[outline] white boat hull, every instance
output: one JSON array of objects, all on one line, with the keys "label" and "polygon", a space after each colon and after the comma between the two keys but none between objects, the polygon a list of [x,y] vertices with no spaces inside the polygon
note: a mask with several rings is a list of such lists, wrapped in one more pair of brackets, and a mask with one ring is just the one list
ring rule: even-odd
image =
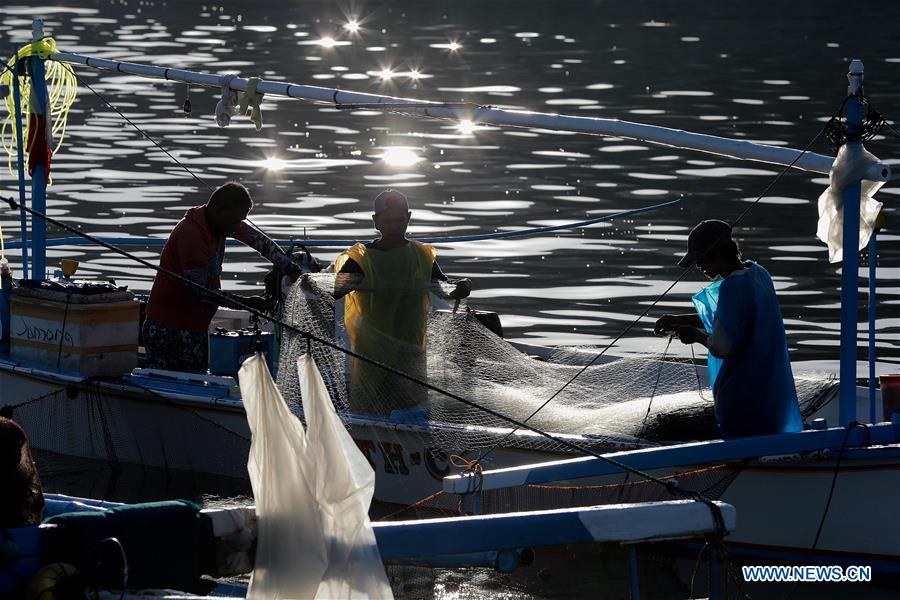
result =
[{"label": "white boat hull", "polygon": [[[35,448],[75,457],[102,460],[110,460],[110,440],[128,443],[113,443],[116,461],[242,479],[248,479],[246,468],[250,434],[240,400],[160,392],[153,393],[112,381],[92,383],[89,401],[104,413],[102,420],[82,408],[87,398],[71,400],[62,392],[54,398],[53,419],[64,419],[65,428],[25,427]],[[834,458],[822,456],[756,461],[744,468],[720,498],[738,509],[738,525],[727,542],[745,548],[798,552],[812,549],[834,477]],[[856,451],[844,458],[816,551],[899,562],[900,551],[900,445]],[[367,419],[353,419],[351,434],[376,472],[376,501],[406,506],[439,492],[443,476],[462,470],[451,463],[448,451],[434,447],[426,428]],[[76,378],[37,369],[24,368],[0,362],[0,405],[16,405],[27,399],[41,397],[75,382]],[[485,467],[493,469],[557,459],[561,456],[537,451],[504,448],[493,453]],[[576,484],[621,483],[622,475],[586,482]],[[692,470],[690,466],[682,466],[677,471]],[[653,473],[671,475],[672,470]]]}]

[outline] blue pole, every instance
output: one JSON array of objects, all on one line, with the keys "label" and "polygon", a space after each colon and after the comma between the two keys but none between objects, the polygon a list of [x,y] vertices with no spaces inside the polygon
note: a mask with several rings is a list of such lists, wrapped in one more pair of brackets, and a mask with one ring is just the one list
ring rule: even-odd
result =
[{"label": "blue pole", "polygon": [[25,177],[23,124],[21,108],[21,92],[19,82],[19,73],[20,63],[17,58],[15,62],[13,81],[13,89],[15,109],[17,150],[18,182],[19,188],[20,222],[22,246],[22,276],[27,278],[28,260],[28,229],[25,208]]},{"label": "blue pole", "polygon": [[[30,60],[33,100],[37,102],[37,111],[33,106],[32,111],[43,115],[47,126],[50,124],[50,112],[47,92],[44,60],[36,56],[32,56]],[[46,272],[46,222],[42,219],[32,219],[32,279],[44,279]],[[32,173],[32,209],[46,214],[46,194],[47,166],[42,164],[35,167]],[[33,40],[38,42],[43,36],[43,22],[36,18],[33,23]],[[45,135],[45,131],[33,131],[31,136]]]},{"label": "blue pole", "polygon": [[631,591],[631,600],[639,600],[640,598],[638,568],[636,548],[636,544],[631,544],[629,548],[629,567]]},{"label": "blue pole", "polygon": [[[839,413],[841,426],[846,426],[856,420],[856,392],[858,293],[860,195],[861,191],[860,180],[845,188],[843,212],[843,248],[841,298],[840,382],[840,402]],[[851,62],[848,77],[848,99],[846,104],[847,124],[848,130],[846,143],[861,145],[860,132],[864,110],[859,98],[863,90],[863,63],[855,59]]]},{"label": "blue pole", "polygon": [[881,420],[876,417],[876,351],[875,346],[876,324],[876,284],[877,262],[877,237],[878,229],[877,225],[872,232],[869,245],[869,289],[868,318],[869,322],[868,333],[869,385],[869,423],[875,423]]}]

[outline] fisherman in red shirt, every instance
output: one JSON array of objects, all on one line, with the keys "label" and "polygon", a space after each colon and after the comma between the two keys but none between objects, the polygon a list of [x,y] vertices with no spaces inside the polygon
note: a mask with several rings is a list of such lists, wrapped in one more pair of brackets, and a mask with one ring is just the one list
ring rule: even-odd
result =
[{"label": "fisherman in red shirt", "polygon": [[[219,290],[226,237],[232,237],[255,249],[283,272],[296,279],[302,271],[274,241],[244,221],[253,204],[248,190],[241,184],[229,182],[216,189],[211,195],[206,205],[189,209],[170,235],[160,256],[160,267],[208,288]],[[151,290],[142,332],[147,356],[147,367],[183,371],[206,371],[208,367],[208,330],[212,319],[220,305],[230,306],[226,300],[183,283],[161,272],[156,276]],[[259,310],[268,309],[269,300],[260,296],[235,298],[241,303]]]}]

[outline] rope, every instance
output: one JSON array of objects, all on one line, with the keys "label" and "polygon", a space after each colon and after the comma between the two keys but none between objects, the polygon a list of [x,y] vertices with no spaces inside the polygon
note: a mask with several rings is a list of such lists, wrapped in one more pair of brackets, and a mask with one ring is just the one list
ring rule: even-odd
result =
[{"label": "rope", "polygon": [[[868,425],[854,421],[849,424],[838,453],[829,492],[824,511],[820,520],[814,540],[810,550],[814,551],[817,546],[828,514],[830,510],[832,500],[840,467],[849,437],[852,430],[857,427],[862,427],[870,434]],[[790,591],[785,595],[783,600],[789,600],[796,591],[800,582],[796,582]]]},{"label": "rope", "polygon": [[639,439],[643,437],[644,430],[651,411],[652,403],[659,385],[665,358],[674,336],[675,335],[670,335],[664,350],[662,356],[659,360],[660,364],[658,370],[656,379],[648,401],[647,409],[642,421],[640,429],[636,437]]},{"label": "rope", "polygon": [[[363,355],[357,353],[331,341],[321,338],[285,322],[279,321],[280,326],[299,335],[308,340],[315,341],[351,357],[361,360],[399,377],[441,394],[447,397],[514,425],[516,429],[527,429],[562,446],[598,459],[624,471],[628,471],[646,479],[654,481],[668,489],[671,493],[690,498],[689,493],[679,488],[676,484],[663,481],[638,469],[631,467],[564,438],[557,438],[551,434],[436,386],[407,373]],[[170,277],[194,290],[210,295],[224,301],[232,303],[251,314],[272,321],[272,316],[235,300],[220,290],[205,286],[145,260],[32,208],[21,206],[25,211],[67,231],[90,240],[99,245],[155,271]],[[0,197],[14,210],[19,207],[18,201],[10,197]],[[718,507],[712,505],[714,513],[718,513]],[[721,515],[717,514],[716,522],[721,521]]]},{"label": "rope", "polygon": [[[190,288],[236,306],[255,316],[272,321],[272,316],[242,303],[233,296],[218,289],[208,287],[143,259],[45,214],[26,206],[22,206],[27,213],[41,218],[62,229],[90,240],[103,247],[177,281]],[[532,431],[580,452],[591,452],[567,440],[558,440],[549,434],[518,422],[513,419],[470,401],[397,369],[379,362],[371,358],[357,353],[331,341],[319,337],[282,321],[277,323],[284,328],[312,341],[317,342],[350,356],[371,364],[391,373],[487,413],[511,423],[523,426]],[[13,210],[20,207],[17,201],[10,197],[0,197],[0,199],[8,203]]]},{"label": "rope", "polygon": [[690,344],[691,356],[691,361],[694,368],[694,372],[698,388],[698,392],[701,399],[707,401],[708,399],[704,397],[703,392],[703,388],[698,368],[696,356],[694,350],[693,344]]},{"label": "rope", "polygon": [[[872,107],[867,97],[861,94],[856,96],[851,95],[846,98],[839,109],[826,124],[825,137],[833,151],[837,152],[840,147],[849,141],[857,141],[866,142],[877,136],[885,125],[889,125],[884,117]],[[842,119],[846,104],[852,98],[857,98],[866,109],[866,113],[862,123],[853,139],[849,138],[847,125]]]},{"label": "rope", "polygon": [[92,86],[80,78],[75,74],[76,80],[79,84],[84,86],[137,131],[145,138],[171,159],[175,163],[182,168],[202,185],[210,190],[215,190],[214,186],[203,179],[173,155],[164,147],[140,127],[124,114],[105,97],[94,89]]},{"label": "rope", "polygon": [[868,432],[869,430],[867,425],[854,421],[848,425],[847,429],[840,448],[838,454],[831,484],[830,489],[823,514],[820,520],[811,550],[815,550],[820,538],[832,501],[837,479],[844,453],[850,434],[855,427],[862,427]]},{"label": "rope", "polygon": [[[464,469],[468,472],[473,473],[477,480],[475,486],[475,490],[479,495],[479,501],[483,491],[483,466],[479,463],[467,459],[459,455],[451,455],[449,458],[451,464],[458,469]],[[459,494],[457,512],[461,513],[463,496]]]},{"label": "rope", "polygon": [[[573,222],[555,226],[521,229],[521,230],[459,236],[431,237],[422,237],[410,238],[423,243],[434,244],[454,243],[521,237],[542,233],[580,228],[599,223],[633,216],[676,205],[681,203],[681,199],[618,212],[589,220]],[[312,257],[307,247],[319,248],[324,247],[335,247],[346,248],[365,241],[357,238],[318,240],[314,240],[304,237],[302,241],[295,239],[273,239],[279,246],[292,245],[302,248],[305,253]],[[119,244],[143,244],[162,247],[166,241],[159,238],[121,237],[103,237],[107,242]],[[70,238],[55,238],[47,241],[47,246],[74,245],[83,245],[84,239],[68,237]],[[225,245],[237,245],[241,243],[236,240],[228,240]],[[20,247],[20,242],[13,242],[10,247]]]},{"label": "rope", "polygon": [[[446,493],[442,490],[438,491],[410,505],[406,506],[379,519],[379,521],[387,521],[400,514],[418,507],[429,501],[442,496]],[[456,512],[459,512],[458,508]]]},{"label": "rope", "polygon": [[727,598],[727,584],[729,579],[734,582],[738,592],[743,598],[750,600],[751,598],[742,586],[743,578],[743,574],[737,570],[737,563],[732,557],[725,544],[722,540],[718,540],[714,543],[720,554],[722,562],[726,567],[726,577],[724,581],[726,588],[726,593],[725,598]]},{"label": "rope", "polygon": [[[63,143],[70,109],[74,102],[77,94],[77,81],[73,68],[68,64],[55,61],[45,61],[48,97],[47,96],[47,118],[52,120],[51,137],[55,137],[57,141],[51,153],[56,153]],[[7,61],[2,64],[4,70],[0,75],[0,85],[5,85],[12,89],[14,85],[14,78],[18,79],[17,84],[22,91],[27,90],[27,74],[15,72],[17,64],[30,57],[45,59],[58,51],[54,40],[48,36],[22,47]],[[12,93],[3,100],[8,113],[0,129],[0,141],[8,156],[8,168],[11,175],[16,176],[13,167],[13,156],[18,152],[15,131],[15,99]],[[32,113],[31,94],[21,93],[22,115]],[[27,118],[23,124],[23,140],[29,140],[40,132],[31,131],[31,120]],[[27,160],[28,150],[26,146],[23,150]]]},{"label": "rope", "polygon": [[[172,160],[175,163],[183,169],[199,183],[210,191],[214,190],[215,186],[203,179],[177,158],[156,140],[124,114],[106,98],[75,74],[73,69],[72,74],[78,84],[83,85],[138,132]],[[249,217],[245,217],[245,221],[251,225],[255,230],[261,234],[266,235],[264,231],[252,221]],[[52,61],[53,64],[65,64]]]},{"label": "rope", "polygon": [[[212,419],[205,417],[191,408],[176,402],[153,389],[139,384],[139,383],[121,378],[105,378],[101,380],[115,383],[119,383],[139,389],[163,401],[170,406],[190,413],[195,417],[246,442],[251,442],[250,438],[228,428]],[[98,382],[102,379],[96,379]]]},{"label": "rope", "polygon": [[[698,266],[694,264],[685,268],[682,273],[631,322],[608,344],[543,403],[530,414],[524,421],[526,423],[545,407],[628,333],[679,283]],[[756,206],[769,191],[810,149],[826,129],[823,127],[810,141],[790,164],[783,168],[781,172],[768,184],[760,195],[733,221],[729,224],[732,228],[742,220],[752,208]],[[514,429],[474,460],[480,463],[518,430]],[[715,247],[721,240],[721,236],[710,247]]]},{"label": "rope", "polygon": [[67,319],[72,293],[66,293],[66,302],[65,304],[59,343],[58,348],[56,364],[56,368],[60,368],[62,349],[64,344],[66,331]]},{"label": "rope", "polygon": [[885,124],[892,133],[898,138],[900,138],[900,131],[893,126],[894,125],[887,121],[885,121]]},{"label": "rope", "polygon": [[69,386],[53,390],[47,393],[24,401],[17,404],[5,405],[0,409],[0,416],[12,415],[14,411],[30,404],[41,401],[68,390]]}]

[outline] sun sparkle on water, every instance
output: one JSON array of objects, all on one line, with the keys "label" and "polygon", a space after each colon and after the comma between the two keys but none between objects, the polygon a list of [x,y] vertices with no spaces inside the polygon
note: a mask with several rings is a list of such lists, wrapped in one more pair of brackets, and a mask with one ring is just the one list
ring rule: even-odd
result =
[{"label": "sun sparkle on water", "polygon": [[268,171],[277,172],[282,170],[286,167],[288,163],[284,160],[276,157],[267,157],[267,158],[259,162],[259,167],[260,166]]},{"label": "sun sparkle on water", "polygon": [[392,167],[410,167],[423,159],[410,149],[401,147],[386,148],[381,158],[386,164]]},{"label": "sun sparkle on water", "polygon": [[459,132],[465,135],[471,135],[477,128],[476,124],[471,120],[467,119],[463,119],[458,123],[456,127]]}]

